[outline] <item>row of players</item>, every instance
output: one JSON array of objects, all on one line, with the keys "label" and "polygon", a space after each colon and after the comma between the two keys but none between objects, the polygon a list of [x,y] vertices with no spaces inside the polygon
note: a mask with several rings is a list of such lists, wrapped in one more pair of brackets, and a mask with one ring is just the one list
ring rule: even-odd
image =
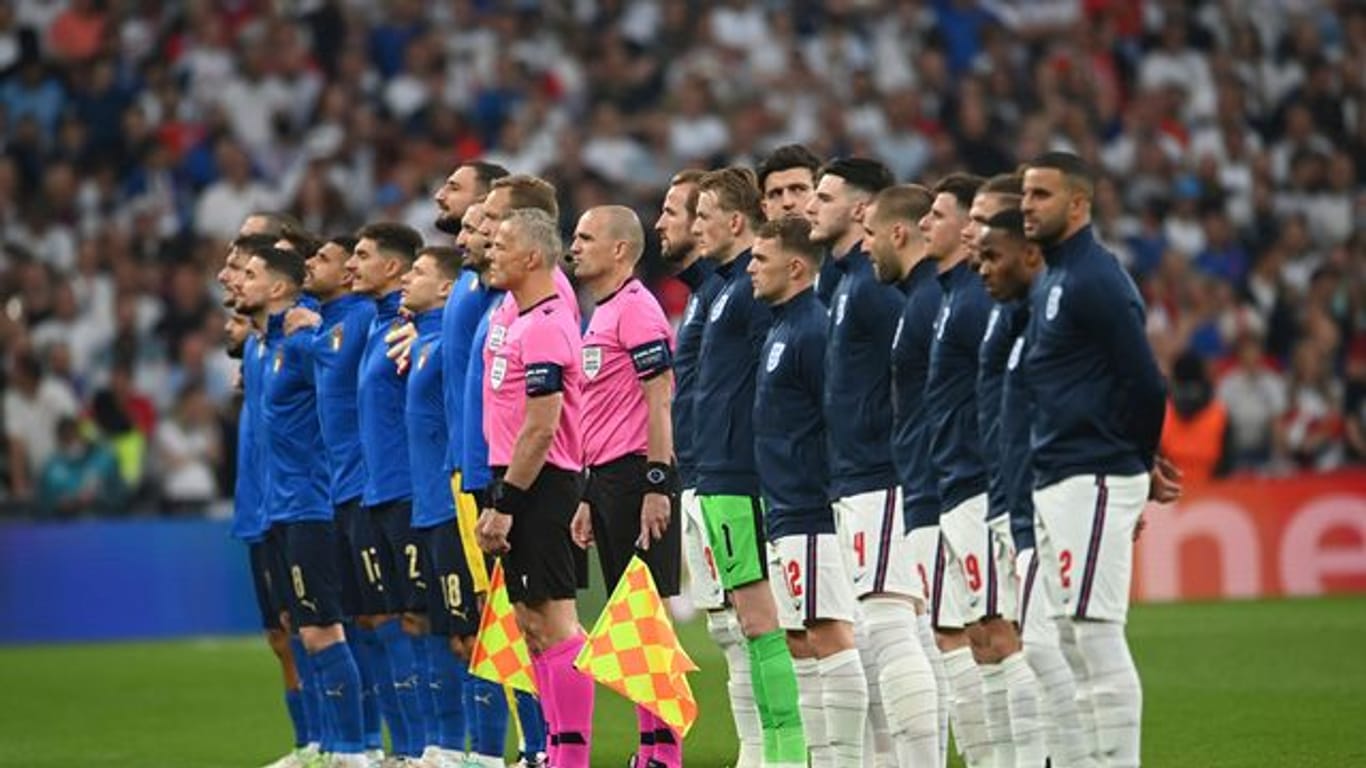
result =
[{"label": "row of players", "polygon": [[[429,615],[473,599],[444,589],[479,577],[480,557],[461,561],[454,508],[467,505],[463,541],[506,555],[511,591],[536,656],[555,765],[586,765],[592,688],[569,664],[583,642],[572,602],[585,563],[573,546],[596,540],[609,584],[636,548],[643,550],[664,593],[677,590],[680,486],[693,594],[727,655],[743,765],[861,764],[865,757],[907,765],[942,763],[947,714],[969,764],[1137,764],[1138,684],[1122,633],[1128,577],[1128,541],[1147,495],[1163,390],[1141,332],[1142,303],[1116,263],[1089,238],[1090,174],[1071,156],[1044,156],[1020,177],[948,177],[933,188],[893,187],[887,170],[871,160],[839,160],[820,170],[805,150],[784,147],[759,170],[679,174],[657,225],[666,254],[694,290],[676,342],[649,294],[630,277],[643,245],[639,223],[626,208],[596,208],[581,219],[571,253],[576,274],[599,306],[581,341],[573,294],[559,269],[553,189],[526,176],[503,179],[476,205],[497,170],[477,164],[458,168],[438,197],[447,231],[463,212],[463,274],[450,253],[397,242],[394,226],[363,230],[350,265],[353,293],[389,302],[366,338],[374,351],[394,324],[399,284],[416,334],[395,333],[411,396],[450,331],[465,293],[483,295],[487,339],[476,339],[453,420],[448,373],[443,404],[456,456],[426,471],[411,441],[413,516],[383,514],[380,492],[337,520],[370,520],[385,546],[358,548],[357,571],[373,583],[380,550],[418,577],[410,528],[429,530],[428,573],[444,587]],[[330,308],[338,298],[319,286],[323,248],[299,281],[272,268],[273,248],[233,295],[267,327],[307,288]],[[380,355],[360,359],[359,414],[365,457],[394,482],[394,433],[367,432],[366,378]],[[674,735],[642,710],[640,765],[680,762]],[[324,322],[309,349],[342,348],[345,326]],[[1153,486],[1165,499],[1178,491],[1172,471],[1158,463]],[[472,476],[483,437],[494,475]],[[421,515],[422,489],[449,517]],[[309,586],[294,575],[296,611]],[[409,436],[421,427],[408,400]],[[446,470],[455,471],[456,495],[445,490]],[[260,291],[264,273],[281,279]]]}]

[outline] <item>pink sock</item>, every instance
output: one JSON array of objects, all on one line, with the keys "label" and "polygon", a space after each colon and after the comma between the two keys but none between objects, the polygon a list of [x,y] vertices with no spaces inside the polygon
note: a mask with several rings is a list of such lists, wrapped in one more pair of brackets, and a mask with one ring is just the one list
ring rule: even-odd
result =
[{"label": "pink sock", "polygon": [[653,758],[668,768],[681,768],[683,763],[681,742],[672,728],[660,718],[656,718],[655,744]]},{"label": "pink sock", "polygon": [[644,707],[637,705],[636,710],[640,742],[637,752],[636,767],[645,768],[650,760],[655,757],[655,732],[659,726],[656,716]]},{"label": "pink sock", "polygon": [[595,693],[593,680],[573,667],[573,662],[585,644],[586,639],[583,634],[578,634],[541,654],[549,679],[549,685],[544,691],[543,701],[550,700],[549,708],[555,712],[557,733],[559,737],[558,757],[553,763],[556,768],[589,768],[591,757],[591,735]]},{"label": "pink sock", "polygon": [[544,654],[532,654],[532,666],[547,730],[546,743],[546,753],[548,763],[553,766],[558,764],[559,751],[558,742],[558,719],[552,707],[553,696],[549,695],[552,685],[551,676],[546,666]]}]

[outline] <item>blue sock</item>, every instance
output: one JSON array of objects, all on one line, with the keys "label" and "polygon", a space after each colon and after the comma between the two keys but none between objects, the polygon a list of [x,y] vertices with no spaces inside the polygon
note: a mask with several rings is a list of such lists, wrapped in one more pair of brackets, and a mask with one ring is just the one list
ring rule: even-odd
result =
[{"label": "blue sock", "polygon": [[409,728],[399,704],[398,694],[394,684],[393,670],[389,657],[389,648],[378,629],[373,633],[375,641],[371,649],[379,702],[383,721],[388,727],[390,743],[389,754],[405,754],[399,750],[409,747],[406,742]]},{"label": "blue sock", "polygon": [[360,675],[347,642],[339,642],[329,646],[313,656],[320,685],[323,691],[331,725],[332,744],[329,753],[356,754],[363,751],[363,724],[361,704],[361,686]]},{"label": "blue sock", "polygon": [[304,725],[303,732],[305,743],[322,743],[322,716],[317,687],[309,657],[299,637],[291,637],[290,644],[293,660],[300,682],[300,691]]},{"label": "blue sock", "polygon": [[421,678],[412,640],[402,629],[401,621],[391,620],[377,628],[388,656],[402,727],[402,737],[398,737],[392,721],[390,725],[394,743],[393,752],[400,756],[419,757],[423,749],[425,738],[425,729],[418,689]]},{"label": "blue sock", "polygon": [[307,664],[311,667],[315,705],[318,716],[318,728],[321,752],[330,753],[334,751],[337,734],[335,721],[326,693],[326,683],[321,673],[316,657],[309,653],[305,658]]},{"label": "blue sock", "polygon": [[417,684],[418,701],[422,717],[422,726],[418,734],[422,739],[423,747],[439,743],[439,724],[436,717],[436,704],[432,687],[435,679],[428,647],[429,635],[415,637],[410,636],[413,646],[415,658],[415,667],[418,673]]},{"label": "blue sock", "polygon": [[502,756],[505,748],[509,715],[506,698],[502,686],[483,679],[471,676],[466,684],[466,690],[469,697],[470,707],[469,711],[473,713],[474,726],[471,743],[471,751],[484,756]]},{"label": "blue sock", "polygon": [[523,750],[526,756],[531,757],[546,751],[546,727],[544,717],[539,699],[533,695],[517,690],[516,695],[517,710],[523,733],[524,741]]},{"label": "blue sock", "polygon": [[302,692],[298,690],[287,690],[285,694],[285,701],[294,732],[294,743],[296,748],[301,748],[307,745],[308,741],[306,732],[307,728]]},{"label": "blue sock", "polygon": [[466,748],[466,732],[467,728],[463,698],[467,673],[464,662],[451,651],[448,637],[433,636],[427,637],[427,647],[430,670],[429,682],[434,706],[434,720],[437,724],[437,739],[434,743],[444,749],[464,752]]},{"label": "blue sock", "polygon": [[379,750],[383,748],[383,719],[380,712],[380,695],[376,657],[379,640],[375,631],[356,627],[348,629],[348,637],[354,637],[356,641],[349,643],[360,674],[362,689],[363,741],[366,750]]}]

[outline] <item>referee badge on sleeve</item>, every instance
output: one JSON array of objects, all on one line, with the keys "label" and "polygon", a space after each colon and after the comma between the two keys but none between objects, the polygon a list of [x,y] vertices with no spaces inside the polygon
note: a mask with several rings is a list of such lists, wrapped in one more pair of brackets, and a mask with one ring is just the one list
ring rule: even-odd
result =
[{"label": "referee badge on sleeve", "polygon": [[506,358],[500,357],[494,357],[489,375],[491,387],[496,390],[500,388],[506,374],[507,362]]},{"label": "referee badge on sleeve", "polygon": [[601,369],[603,356],[601,347],[595,346],[587,346],[582,349],[582,366],[585,376],[589,379],[594,379]]}]

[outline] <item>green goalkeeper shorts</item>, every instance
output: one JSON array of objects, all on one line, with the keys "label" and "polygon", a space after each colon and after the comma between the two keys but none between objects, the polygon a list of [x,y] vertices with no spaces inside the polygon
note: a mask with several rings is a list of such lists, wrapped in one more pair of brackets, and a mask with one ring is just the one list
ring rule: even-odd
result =
[{"label": "green goalkeeper shorts", "polygon": [[732,590],[767,578],[762,503],[758,497],[727,495],[698,496],[719,578],[724,589]]}]

